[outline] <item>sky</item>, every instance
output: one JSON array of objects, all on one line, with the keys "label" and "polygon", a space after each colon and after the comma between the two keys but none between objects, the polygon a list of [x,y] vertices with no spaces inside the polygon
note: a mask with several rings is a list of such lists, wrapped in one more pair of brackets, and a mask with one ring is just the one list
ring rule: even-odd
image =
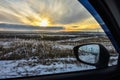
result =
[{"label": "sky", "polygon": [[[94,31],[97,30],[101,30],[100,26],[97,22],[87,10],[83,7],[81,3],[80,3],[76,0],[0,0],[0,24],[10,24],[27,25],[31,25],[35,27],[31,28],[31,27],[28,26],[27,28],[23,26],[21,26],[21,31],[23,27],[23,30],[36,30],[32,28],[34,28],[35,28],[38,30],[42,28],[36,28],[37,27],[62,27],[63,30],[68,31],[73,31],[86,30],[90,30]],[[13,26],[15,27],[9,26],[5,27],[0,26],[0,30],[4,31],[7,30],[18,30],[18,27]]]}]

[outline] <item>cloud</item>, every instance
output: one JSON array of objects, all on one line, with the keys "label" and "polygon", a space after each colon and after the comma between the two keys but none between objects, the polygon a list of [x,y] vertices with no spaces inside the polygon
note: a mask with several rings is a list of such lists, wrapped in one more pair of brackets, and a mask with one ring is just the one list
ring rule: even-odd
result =
[{"label": "cloud", "polygon": [[[60,30],[68,29],[66,30],[70,29],[71,30],[90,29],[90,26],[93,29],[92,27],[94,27],[94,29],[99,26],[97,22],[96,21],[87,10],[83,7],[81,3],[78,2],[78,0],[0,0],[0,23],[14,24],[25,25],[34,25],[34,27],[32,26],[10,26],[12,25],[5,27],[7,26],[0,26],[0,30],[9,29],[13,29],[30,30],[35,30],[40,29],[38,30],[44,29],[37,26],[41,25],[40,24],[40,21],[45,18],[48,20],[49,20],[50,24],[49,26],[63,26],[55,29],[62,29]],[[52,28],[50,29],[54,29],[56,28]],[[47,27],[46,30],[48,29],[49,30]],[[37,27],[35,27],[36,25]],[[93,24],[95,25],[92,25]]]},{"label": "cloud", "polygon": [[[86,20],[84,19],[91,17],[90,13],[89,15],[86,9],[84,9],[84,7],[76,0],[1,0],[0,3],[0,14],[1,12],[0,17],[1,17],[0,21],[3,22],[3,21],[15,23],[20,23],[27,24],[28,21],[28,24],[34,21],[31,20],[38,20],[38,21],[43,17],[45,16],[51,19],[52,19],[52,23],[57,24],[69,24],[79,22],[82,20]],[[26,22],[24,21],[25,19],[26,21]],[[33,19],[30,19],[31,18]]]},{"label": "cloud", "polygon": [[21,30],[25,30],[29,31],[36,30],[41,30],[45,31],[48,30],[46,31],[55,30],[53,31],[59,30],[57,31],[61,30],[64,30],[64,28],[60,26],[55,27],[57,26],[50,27],[46,27],[34,26],[26,25],[22,25],[8,24],[0,24],[0,30],[19,30],[17,31]]}]

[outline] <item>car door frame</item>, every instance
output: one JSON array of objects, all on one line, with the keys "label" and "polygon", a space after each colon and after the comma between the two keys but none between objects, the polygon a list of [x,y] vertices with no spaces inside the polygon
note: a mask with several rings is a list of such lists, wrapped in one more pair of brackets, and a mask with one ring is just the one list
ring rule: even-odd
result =
[{"label": "car door frame", "polygon": [[[120,22],[119,24],[120,18],[120,1],[116,0],[101,0],[103,1],[99,0],[89,0],[92,5],[93,7],[94,5],[94,7],[99,14],[106,24],[112,35],[113,35],[114,41],[111,40],[112,43],[116,45],[113,46],[115,46],[118,53],[120,54]],[[118,61],[118,65],[120,65],[120,58]]]}]

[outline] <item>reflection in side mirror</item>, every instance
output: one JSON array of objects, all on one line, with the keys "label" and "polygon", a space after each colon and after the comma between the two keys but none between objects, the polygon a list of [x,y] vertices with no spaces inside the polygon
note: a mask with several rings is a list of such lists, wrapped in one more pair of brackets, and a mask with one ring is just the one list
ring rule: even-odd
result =
[{"label": "reflection in side mirror", "polygon": [[105,47],[100,44],[96,44],[92,43],[94,44],[85,44],[74,47],[74,53],[78,61],[82,62],[82,63],[94,66],[96,66],[96,68],[103,68],[108,67],[108,63],[109,61],[110,55],[108,51]]},{"label": "reflection in side mirror", "polygon": [[78,54],[80,59],[85,62],[89,63],[93,63],[91,64],[95,63],[94,64],[98,62],[99,61],[99,57],[100,51],[99,45],[94,44],[92,45],[86,45],[79,47]]}]

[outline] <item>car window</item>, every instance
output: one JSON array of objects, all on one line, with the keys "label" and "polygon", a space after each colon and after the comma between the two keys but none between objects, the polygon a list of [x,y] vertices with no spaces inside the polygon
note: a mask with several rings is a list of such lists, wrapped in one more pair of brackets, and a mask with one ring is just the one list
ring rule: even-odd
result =
[{"label": "car window", "polygon": [[79,1],[75,0],[21,0],[0,0],[0,79],[7,78],[25,77],[30,76],[43,75],[60,73],[76,71],[88,70],[91,69],[97,69],[93,66],[91,66],[83,64],[76,60],[76,59],[73,53],[73,47],[79,45],[89,43],[97,43],[101,44],[105,47],[106,47],[110,54],[111,55],[109,63],[109,66],[116,65],[117,63],[118,55],[111,42],[105,33],[101,26],[94,17]]}]

